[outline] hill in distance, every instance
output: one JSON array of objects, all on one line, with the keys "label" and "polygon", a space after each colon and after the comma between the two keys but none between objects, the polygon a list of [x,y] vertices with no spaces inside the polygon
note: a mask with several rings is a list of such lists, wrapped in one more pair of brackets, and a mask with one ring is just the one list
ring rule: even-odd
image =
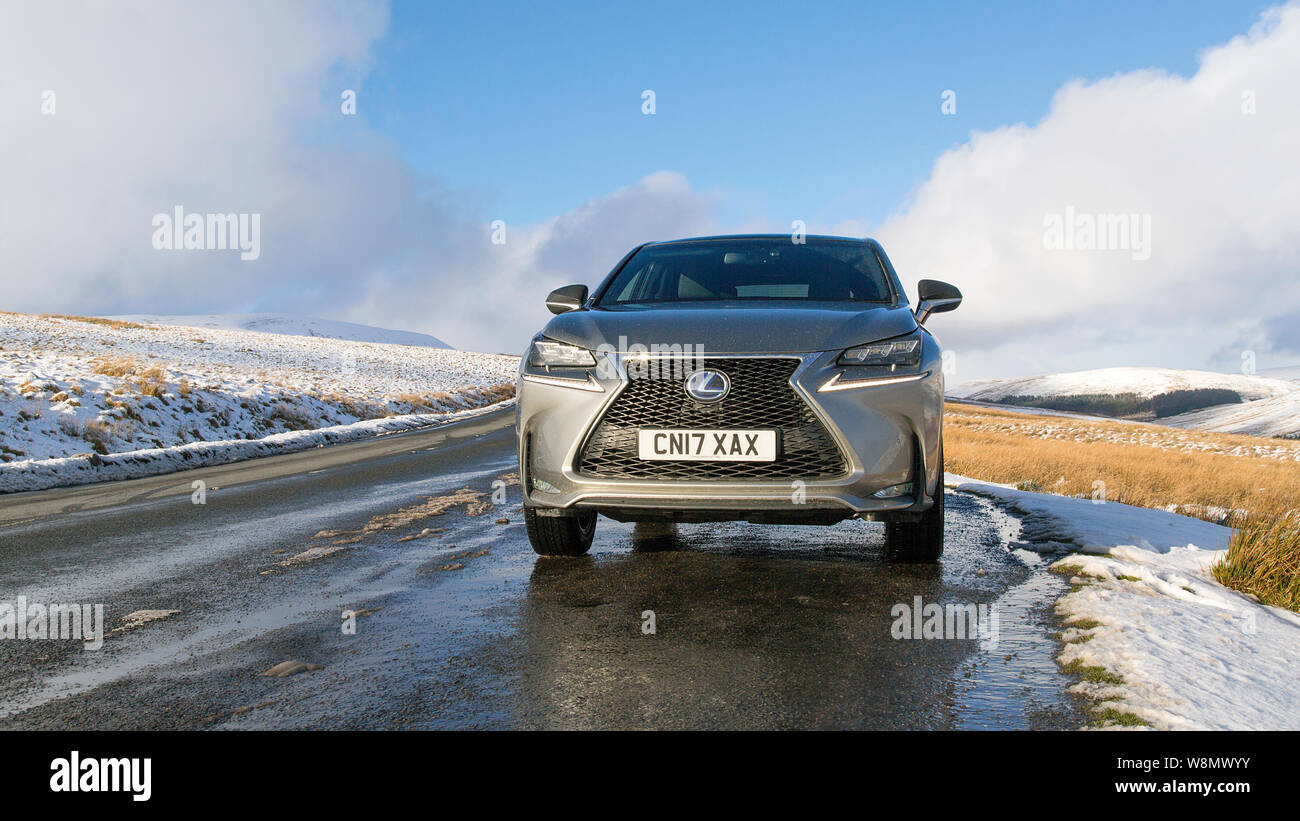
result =
[{"label": "hill in distance", "polygon": [[449,349],[453,347],[432,335],[416,332],[388,329],[348,322],[270,313],[252,314],[180,315],[157,315],[145,314],[113,316],[108,318],[148,324],[251,331],[286,335],[319,337],[332,339]]}]

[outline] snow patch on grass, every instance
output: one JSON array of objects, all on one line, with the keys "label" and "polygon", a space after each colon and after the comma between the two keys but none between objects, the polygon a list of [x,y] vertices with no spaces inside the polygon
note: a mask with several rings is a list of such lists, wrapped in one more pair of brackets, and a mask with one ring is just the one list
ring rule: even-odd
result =
[{"label": "snow patch on grass", "polygon": [[1300,614],[1261,604],[1214,581],[1210,569],[1223,558],[1231,532],[1230,528],[1158,510],[1025,491],[947,474],[946,485],[993,499],[1023,518],[1026,547],[1048,553],[1070,553],[1052,566],[1070,575],[1074,588],[1056,604],[1068,627],[1059,663],[1073,670],[1104,670],[1104,674],[1086,676],[1074,689],[1094,702],[1098,711],[1114,710],[1163,729],[1300,729],[1300,684],[1295,660],[1300,657]]},{"label": "snow patch on grass", "polygon": [[331,444],[443,422],[473,410],[510,400],[518,364],[517,357],[424,347],[211,328],[151,326],[86,318],[0,313],[0,493],[142,476]]},{"label": "snow patch on grass", "polygon": [[336,444],[421,428],[482,414],[514,404],[511,399],[489,406],[455,413],[435,414],[412,414],[319,429],[287,432],[252,440],[227,440],[189,443],[169,447],[146,449],[105,455],[87,454],[41,460],[28,460],[0,465],[0,492],[19,492],[90,483],[134,478],[229,463],[254,458],[295,452],[325,445]]}]

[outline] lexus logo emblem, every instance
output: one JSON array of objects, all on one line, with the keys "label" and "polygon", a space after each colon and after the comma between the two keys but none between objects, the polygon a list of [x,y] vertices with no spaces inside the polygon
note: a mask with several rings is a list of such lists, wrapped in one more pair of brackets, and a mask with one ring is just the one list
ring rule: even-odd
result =
[{"label": "lexus logo emblem", "polygon": [[696,371],[689,376],[684,384],[684,389],[687,395],[699,402],[706,403],[716,402],[728,395],[731,385],[729,377],[723,372],[705,369]]}]

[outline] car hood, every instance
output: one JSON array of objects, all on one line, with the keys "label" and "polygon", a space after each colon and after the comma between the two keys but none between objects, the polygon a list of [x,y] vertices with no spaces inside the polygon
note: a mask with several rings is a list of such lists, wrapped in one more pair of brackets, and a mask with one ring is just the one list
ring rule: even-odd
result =
[{"label": "car hood", "polygon": [[677,303],[663,306],[625,306],[613,309],[596,308],[573,311],[554,317],[542,331],[546,337],[592,349],[608,344],[620,350],[632,345],[695,345],[706,354],[731,353],[801,353],[843,349],[909,333],[918,326],[908,306],[841,303],[758,303],[748,300],[742,302]]}]

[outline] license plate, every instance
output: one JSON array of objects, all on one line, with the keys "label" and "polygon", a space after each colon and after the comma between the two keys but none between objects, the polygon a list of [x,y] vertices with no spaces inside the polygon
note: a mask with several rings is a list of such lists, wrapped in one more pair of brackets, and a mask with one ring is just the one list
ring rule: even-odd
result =
[{"label": "license plate", "polygon": [[639,458],[643,460],[773,462],[777,455],[777,431],[771,430],[639,429],[638,434]]}]

